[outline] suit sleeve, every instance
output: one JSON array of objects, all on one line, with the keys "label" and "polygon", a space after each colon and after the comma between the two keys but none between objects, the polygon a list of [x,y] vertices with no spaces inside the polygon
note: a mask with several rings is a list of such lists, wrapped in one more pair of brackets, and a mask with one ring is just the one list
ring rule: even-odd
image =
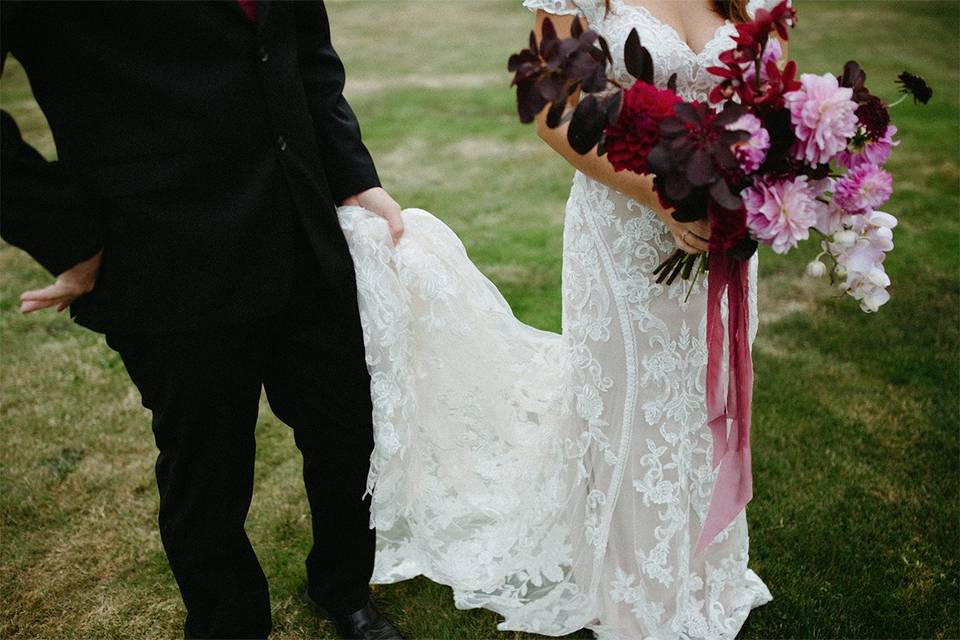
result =
[{"label": "suit sleeve", "polygon": [[[103,225],[91,207],[86,206],[83,192],[65,173],[61,165],[45,160],[39,152],[25,142],[13,117],[5,111],[0,111],[0,235],[5,241],[26,251],[53,275],[58,275],[74,265],[93,256],[103,247]],[[4,8],[0,26],[0,75],[3,69],[10,46],[13,23],[21,8],[12,3]]]},{"label": "suit sleeve", "polygon": [[350,196],[380,184],[372,158],[362,142],[360,129],[357,119],[342,93],[345,80],[344,68],[331,43],[328,17],[323,2],[294,2],[296,12],[299,65],[311,113],[319,138],[318,143],[323,156],[325,173],[337,204]]}]

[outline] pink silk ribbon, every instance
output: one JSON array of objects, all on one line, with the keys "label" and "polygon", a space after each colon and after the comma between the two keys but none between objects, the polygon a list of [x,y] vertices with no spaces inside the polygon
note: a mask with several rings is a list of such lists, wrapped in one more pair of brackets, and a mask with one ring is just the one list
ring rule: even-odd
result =
[{"label": "pink silk ribbon", "polygon": [[[698,556],[739,514],[753,496],[750,443],[750,429],[753,374],[749,329],[748,263],[733,257],[729,252],[711,252],[709,259],[707,307],[707,348],[708,352],[706,397],[708,422],[713,442],[713,466],[719,469],[706,519],[693,554]],[[728,359],[727,380],[723,381],[724,329],[721,311],[721,302],[726,291],[728,313],[726,329]]]}]

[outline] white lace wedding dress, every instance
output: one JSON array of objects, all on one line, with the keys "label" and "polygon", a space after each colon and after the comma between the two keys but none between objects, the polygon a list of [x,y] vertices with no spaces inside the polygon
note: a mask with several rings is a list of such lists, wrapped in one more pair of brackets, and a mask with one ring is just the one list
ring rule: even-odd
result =
[{"label": "white lace wedding dress", "polygon": [[[698,284],[686,302],[684,284],[657,285],[650,273],[675,247],[666,227],[651,210],[577,172],[567,206],[564,234],[562,336],[541,331],[518,322],[503,297],[469,260],[459,239],[438,219],[419,209],[405,211],[406,235],[394,249],[383,221],[356,207],[340,208],[339,216],[355,261],[375,412],[376,446],[369,480],[379,544],[374,581],[393,582],[421,575],[453,587],[457,607],[485,607],[505,616],[500,628],[560,636],[587,626],[602,638],[734,638],[751,609],[772,598],[764,584],[748,567],[748,534],[744,512],[698,557],[692,552],[707,513],[715,476],[705,412],[705,284]],[[526,0],[524,5],[558,14],[578,13],[609,42],[618,62],[628,33],[634,27],[653,56],[659,86],[675,71],[678,91],[684,98],[704,100],[713,80],[705,69],[731,43],[732,23],[721,26],[702,52],[694,53],[675,32],[644,9],[615,0],[607,14],[601,0]],[[756,328],[755,263],[751,276],[751,325]],[[630,81],[619,62],[615,72]]]}]

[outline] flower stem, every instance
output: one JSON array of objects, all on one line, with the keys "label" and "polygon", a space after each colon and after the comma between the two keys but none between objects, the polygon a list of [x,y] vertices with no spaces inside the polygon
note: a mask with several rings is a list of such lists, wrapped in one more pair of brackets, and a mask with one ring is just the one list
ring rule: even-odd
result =
[{"label": "flower stem", "polygon": [[705,272],[709,254],[705,253],[696,256],[694,262],[697,262],[697,268],[693,275],[692,280],[690,281],[687,293],[684,299],[684,303],[687,302],[700,274]]},{"label": "flower stem", "polygon": [[909,97],[909,94],[904,94],[904,95],[894,102],[890,104],[886,105],[888,109],[892,108],[899,104]]},{"label": "flower stem", "polygon": [[672,285],[678,275],[679,275],[683,268],[685,259],[684,257],[680,257],[676,262],[674,267],[666,281],[667,286]]},{"label": "flower stem", "polygon": [[767,44],[767,42],[765,42],[758,56],[755,61],[755,76],[754,80],[755,84],[755,88],[758,93],[761,91],[761,80],[760,76],[761,72],[761,64],[763,57]]},{"label": "flower stem", "polygon": [[661,274],[656,283],[661,283],[668,275],[675,261],[681,258],[684,254],[683,250],[677,249],[669,256],[653,271],[653,275]]}]

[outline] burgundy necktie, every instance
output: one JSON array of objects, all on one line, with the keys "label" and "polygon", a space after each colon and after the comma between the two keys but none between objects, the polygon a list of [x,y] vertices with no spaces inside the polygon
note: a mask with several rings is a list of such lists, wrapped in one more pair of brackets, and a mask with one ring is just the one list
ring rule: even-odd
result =
[{"label": "burgundy necktie", "polygon": [[256,0],[236,0],[247,19],[252,23],[255,23],[257,11]]}]

